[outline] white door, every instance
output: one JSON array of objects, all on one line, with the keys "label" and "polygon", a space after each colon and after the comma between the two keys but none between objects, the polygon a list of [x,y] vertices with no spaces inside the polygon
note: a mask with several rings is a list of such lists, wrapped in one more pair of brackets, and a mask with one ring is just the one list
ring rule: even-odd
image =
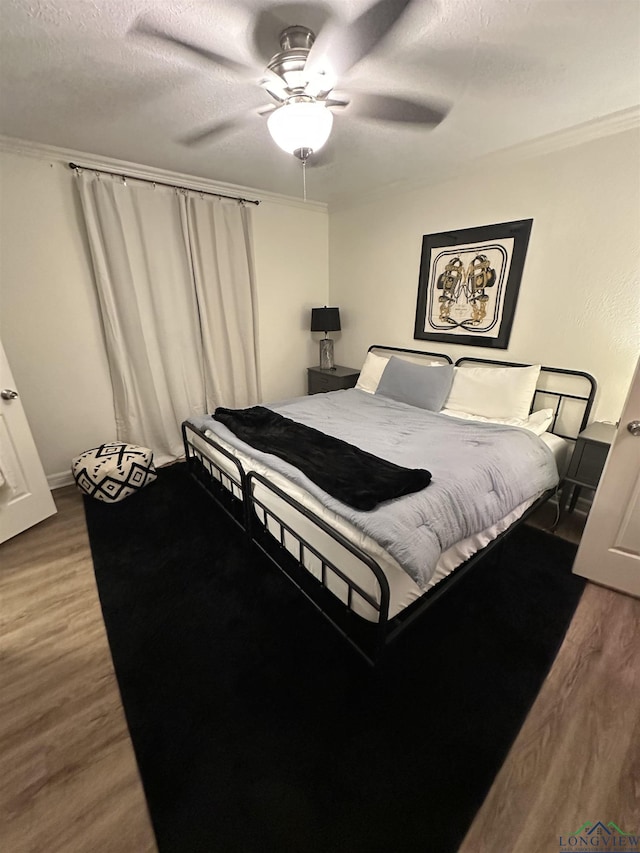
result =
[{"label": "white door", "polygon": [[608,456],[580,544],[573,569],[575,573],[602,584],[640,597],[640,365],[639,361],[613,444]]},{"label": "white door", "polygon": [[55,513],[56,509],[19,396],[16,389],[5,352],[0,341],[0,543]]}]

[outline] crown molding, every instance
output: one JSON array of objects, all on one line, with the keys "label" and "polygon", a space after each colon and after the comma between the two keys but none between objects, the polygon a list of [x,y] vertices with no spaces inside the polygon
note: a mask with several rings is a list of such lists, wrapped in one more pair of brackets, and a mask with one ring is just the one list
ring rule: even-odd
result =
[{"label": "crown molding", "polygon": [[640,127],[640,104],[627,109],[623,110],[568,128],[489,154],[474,162],[486,163],[492,160],[501,162],[510,161],[515,162],[533,157],[542,156],[560,150],[573,147]]},{"label": "crown molding", "polygon": [[68,165],[69,162],[77,162],[79,166],[125,173],[133,179],[137,178],[161,181],[199,191],[250,198],[271,203],[297,207],[327,213],[329,207],[326,203],[310,201],[305,202],[301,199],[264,191],[249,187],[214,181],[203,177],[180,173],[113,158],[101,156],[3,135],[0,135],[0,152],[50,160]]},{"label": "crown molding", "polygon": [[519,144],[485,154],[462,164],[454,164],[445,169],[439,169],[437,174],[416,180],[412,179],[394,183],[357,196],[341,196],[330,200],[328,209],[332,212],[375,202],[393,195],[401,195],[456,178],[474,173],[479,170],[513,164],[591,142],[601,138],[640,128],[640,104],[629,108]]}]

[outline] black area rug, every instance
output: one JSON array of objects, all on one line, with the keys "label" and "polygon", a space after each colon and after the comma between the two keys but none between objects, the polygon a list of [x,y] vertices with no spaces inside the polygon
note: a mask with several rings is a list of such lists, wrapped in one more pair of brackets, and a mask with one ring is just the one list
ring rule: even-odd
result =
[{"label": "black area rug", "polygon": [[241,535],[179,465],[159,471],[158,481],[117,505],[84,500],[101,603],[124,707],[161,853],[366,853],[456,852],[489,789],[552,663],[582,592],[584,582],[570,573],[575,546],[524,525],[509,539],[500,558],[473,569],[399,639],[384,669],[373,673],[270,563],[245,546]]}]

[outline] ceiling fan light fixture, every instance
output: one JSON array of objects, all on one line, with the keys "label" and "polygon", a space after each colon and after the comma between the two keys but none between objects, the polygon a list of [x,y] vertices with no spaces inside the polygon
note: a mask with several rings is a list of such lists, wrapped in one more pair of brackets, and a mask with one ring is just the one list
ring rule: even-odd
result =
[{"label": "ceiling fan light fixture", "polygon": [[312,152],[317,152],[327,141],[331,132],[333,121],[333,116],[323,103],[309,98],[292,99],[269,114],[268,129],[274,141],[280,148],[288,153],[293,154],[299,150],[308,149]]}]

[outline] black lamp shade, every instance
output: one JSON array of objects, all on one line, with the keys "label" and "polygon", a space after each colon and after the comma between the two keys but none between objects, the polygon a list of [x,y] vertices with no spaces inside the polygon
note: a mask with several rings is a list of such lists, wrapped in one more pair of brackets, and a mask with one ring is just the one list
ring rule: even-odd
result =
[{"label": "black lamp shade", "polygon": [[310,330],[313,332],[320,332],[339,331],[341,328],[339,311],[339,307],[325,307],[319,308],[312,308],[311,313],[311,326]]}]

